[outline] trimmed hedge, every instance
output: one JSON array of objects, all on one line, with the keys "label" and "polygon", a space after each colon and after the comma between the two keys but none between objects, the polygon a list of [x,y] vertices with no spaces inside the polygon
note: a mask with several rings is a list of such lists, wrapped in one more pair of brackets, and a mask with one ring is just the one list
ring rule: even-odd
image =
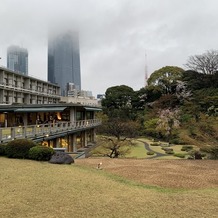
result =
[{"label": "trimmed hedge", "polygon": [[174,154],[174,151],[172,150],[165,150],[166,155],[167,154],[171,154],[169,155]]},{"label": "trimmed hedge", "polygon": [[34,146],[36,147],[32,147],[29,151],[29,158],[33,160],[42,161],[48,161],[50,160],[52,155],[54,154],[54,150],[52,148],[44,146]]},{"label": "trimmed hedge", "polygon": [[152,143],[149,145],[154,146],[160,146],[160,144],[158,143]]},{"label": "trimmed hedge", "polygon": [[6,154],[5,150],[7,145],[5,144],[0,144],[0,156],[5,156]]},{"label": "trimmed hedge", "polygon": [[192,150],[193,148],[193,146],[189,145],[183,145],[181,149],[181,151],[186,151],[187,152]]},{"label": "trimmed hedge", "polygon": [[147,154],[148,155],[154,155],[156,153],[152,151],[148,151]]},{"label": "trimmed hedge", "polygon": [[174,156],[177,157],[181,158],[185,158],[185,154],[179,153],[175,153]]},{"label": "trimmed hedge", "polygon": [[28,154],[30,149],[31,148],[37,145],[33,142],[33,141],[25,139],[15,139],[17,140],[10,141],[5,148],[5,153],[8,158],[20,158],[20,159],[24,158],[28,158]]}]

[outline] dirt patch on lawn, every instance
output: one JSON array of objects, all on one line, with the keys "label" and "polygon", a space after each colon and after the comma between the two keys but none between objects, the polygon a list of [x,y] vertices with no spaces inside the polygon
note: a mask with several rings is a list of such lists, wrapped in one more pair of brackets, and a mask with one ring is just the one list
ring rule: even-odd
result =
[{"label": "dirt patch on lawn", "polygon": [[191,189],[204,188],[218,188],[218,161],[208,160],[152,160],[112,159],[89,158],[87,159],[77,159],[75,164],[89,166],[95,168],[97,167],[98,163],[102,162],[102,166],[103,170],[122,176],[126,178],[140,182],[149,185],[155,185],[163,187],[174,188],[187,188]]}]

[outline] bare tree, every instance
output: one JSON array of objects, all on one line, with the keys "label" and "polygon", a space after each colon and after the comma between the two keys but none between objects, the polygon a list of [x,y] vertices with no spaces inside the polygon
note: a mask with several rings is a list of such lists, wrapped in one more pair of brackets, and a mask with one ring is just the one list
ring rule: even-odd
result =
[{"label": "bare tree", "polygon": [[99,142],[98,143],[104,147],[103,152],[101,151],[99,152],[111,158],[117,158],[127,153],[130,149],[133,144],[132,140],[137,136],[137,134],[139,127],[137,123],[133,121],[124,121],[117,119],[115,120],[111,120],[104,123],[99,131],[100,134],[98,138]]},{"label": "bare tree", "polygon": [[218,71],[218,51],[216,50],[210,50],[200,55],[198,55],[190,56],[185,66],[191,70],[197,71],[197,72],[205,74],[213,74]]}]

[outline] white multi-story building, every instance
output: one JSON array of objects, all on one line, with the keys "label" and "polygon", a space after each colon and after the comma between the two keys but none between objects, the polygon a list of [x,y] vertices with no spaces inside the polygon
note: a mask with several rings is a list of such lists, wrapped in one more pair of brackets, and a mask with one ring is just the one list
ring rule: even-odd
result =
[{"label": "white multi-story building", "polygon": [[0,67],[0,104],[11,104],[15,103],[26,104],[49,104],[58,103],[60,100],[60,88],[58,85],[28,76],[18,73],[2,67]]}]

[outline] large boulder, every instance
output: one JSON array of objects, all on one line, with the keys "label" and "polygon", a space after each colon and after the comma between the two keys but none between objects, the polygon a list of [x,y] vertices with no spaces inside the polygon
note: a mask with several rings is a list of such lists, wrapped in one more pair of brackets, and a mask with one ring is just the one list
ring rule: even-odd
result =
[{"label": "large boulder", "polygon": [[74,159],[68,154],[64,152],[57,152],[53,155],[52,156],[49,162],[49,163],[56,164],[69,164],[74,163]]}]

